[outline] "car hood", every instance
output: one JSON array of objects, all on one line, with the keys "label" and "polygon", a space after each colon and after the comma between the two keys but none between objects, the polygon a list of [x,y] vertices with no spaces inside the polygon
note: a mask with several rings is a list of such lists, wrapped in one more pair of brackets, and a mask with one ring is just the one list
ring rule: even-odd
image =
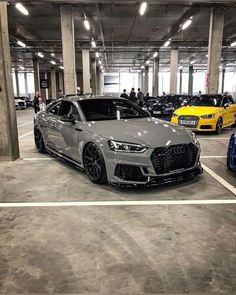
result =
[{"label": "car hood", "polygon": [[180,108],[175,111],[175,114],[180,115],[193,115],[198,116],[210,114],[216,113],[220,111],[222,109],[218,107],[213,107],[195,106],[185,106]]},{"label": "car hood", "polygon": [[108,139],[126,142],[133,143],[143,144],[149,147],[155,147],[172,145],[192,142],[191,133],[182,127],[173,124],[169,122],[164,121],[153,118],[149,118],[134,119],[124,120],[100,121],[94,122],[87,122],[86,124],[89,131],[98,135],[100,135]]}]

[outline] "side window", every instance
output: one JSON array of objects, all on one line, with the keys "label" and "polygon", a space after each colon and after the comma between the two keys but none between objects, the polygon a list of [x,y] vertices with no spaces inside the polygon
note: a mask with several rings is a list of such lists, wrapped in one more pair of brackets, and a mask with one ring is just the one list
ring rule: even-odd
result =
[{"label": "side window", "polygon": [[63,101],[60,108],[59,113],[60,116],[73,115],[75,119],[75,120],[79,121],[81,120],[78,112],[76,108],[73,103],[72,103],[68,101]]},{"label": "side window", "polygon": [[235,102],[233,98],[229,96],[228,99],[229,104],[234,104]]},{"label": "side window", "polygon": [[59,107],[60,109],[61,102],[57,103],[56,103],[51,106],[50,107],[48,110],[49,113],[57,115],[58,113]]}]

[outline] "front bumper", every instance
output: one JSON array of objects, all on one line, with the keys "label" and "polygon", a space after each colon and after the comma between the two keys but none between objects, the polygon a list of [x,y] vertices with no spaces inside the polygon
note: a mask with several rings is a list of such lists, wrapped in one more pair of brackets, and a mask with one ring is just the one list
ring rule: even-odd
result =
[{"label": "front bumper", "polygon": [[178,119],[178,117],[172,117],[171,120],[171,122],[177,125],[183,126],[184,127],[193,131],[199,131],[204,132],[204,131],[208,132],[210,131],[214,131],[216,130],[216,126],[217,120],[216,118],[208,119],[204,119],[200,117],[199,118],[197,125],[194,127],[189,127],[185,125],[180,125]]}]

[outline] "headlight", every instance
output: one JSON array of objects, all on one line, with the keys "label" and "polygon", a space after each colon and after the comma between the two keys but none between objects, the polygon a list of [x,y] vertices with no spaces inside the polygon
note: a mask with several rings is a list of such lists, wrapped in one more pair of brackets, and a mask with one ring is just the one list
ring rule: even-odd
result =
[{"label": "headlight", "polygon": [[213,113],[214,114],[205,115],[201,116],[201,118],[206,119],[210,119],[214,118],[215,114]]},{"label": "headlight", "polygon": [[147,147],[143,145],[130,143],[114,141],[115,140],[110,140],[112,141],[108,141],[108,145],[111,150],[114,151],[119,152],[136,153],[141,153],[145,152],[148,148]]},{"label": "headlight", "polygon": [[192,138],[192,142],[195,144],[199,145],[199,143],[196,136],[194,132],[190,131],[189,131]]},{"label": "headlight", "polygon": [[174,117],[178,117],[178,115],[174,113],[171,115]]}]

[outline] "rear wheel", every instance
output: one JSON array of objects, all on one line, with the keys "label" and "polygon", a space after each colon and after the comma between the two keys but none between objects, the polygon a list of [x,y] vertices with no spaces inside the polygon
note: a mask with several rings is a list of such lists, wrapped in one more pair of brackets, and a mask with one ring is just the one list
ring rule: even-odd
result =
[{"label": "rear wheel", "polygon": [[220,117],[217,122],[216,125],[216,131],[215,129],[216,134],[221,134],[223,127],[223,121],[221,117]]},{"label": "rear wheel", "polygon": [[83,159],[84,167],[86,174],[92,182],[96,183],[97,184],[103,184],[107,182],[107,177],[105,163],[104,158],[101,151],[98,146],[92,143],[90,143],[86,145],[83,155]]},{"label": "rear wheel", "polygon": [[38,151],[42,153],[45,153],[46,151],[46,150],[43,138],[41,131],[37,128],[35,128],[34,131],[34,137],[35,145]]}]

